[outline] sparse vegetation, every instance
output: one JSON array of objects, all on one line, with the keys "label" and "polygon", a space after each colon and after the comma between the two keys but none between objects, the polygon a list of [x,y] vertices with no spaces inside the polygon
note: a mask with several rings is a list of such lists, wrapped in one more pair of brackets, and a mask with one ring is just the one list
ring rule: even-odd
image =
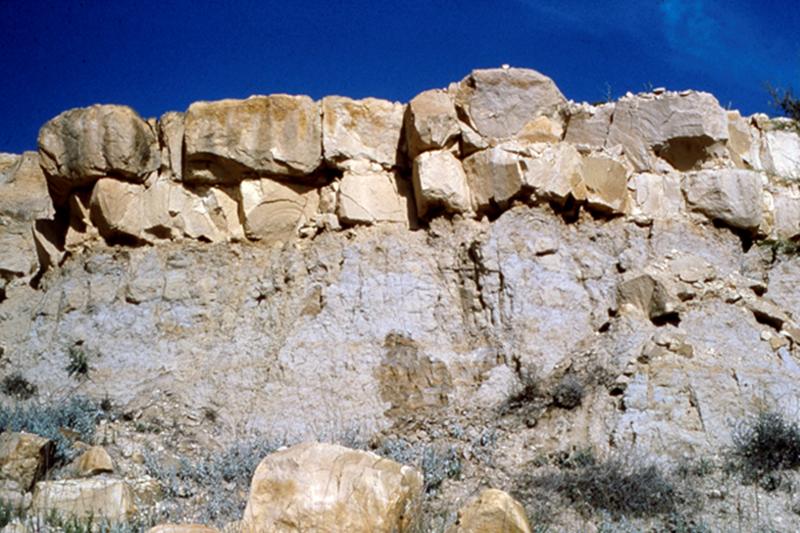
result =
[{"label": "sparse vegetation", "polygon": [[31,383],[23,376],[19,373],[13,373],[6,376],[2,382],[2,390],[5,395],[21,400],[27,400],[37,394],[37,387]]},{"label": "sparse vegetation", "polygon": [[758,482],[765,490],[773,490],[780,485],[780,471],[800,468],[800,427],[796,422],[788,420],[783,414],[776,411],[764,411],[751,418],[741,421],[734,429],[732,436],[733,443],[730,467],[740,473],[745,482]]},{"label": "sparse vegetation", "polygon": [[584,394],[583,386],[576,376],[567,375],[557,384],[553,391],[553,401],[554,405],[567,409],[573,409],[581,404]]},{"label": "sparse vegetation", "polygon": [[460,451],[454,446],[423,446],[413,445],[402,439],[391,439],[384,441],[376,453],[402,464],[417,466],[424,474],[425,492],[435,492],[445,480],[458,478],[461,474],[462,467]]},{"label": "sparse vegetation", "polygon": [[781,90],[772,87],[768,87],[768,90],[775,106],[783,112],[785,116],[797,121],[800,121],[800,99],[794,96],[792,88]]},{"label": "sparse vegetation", "polygon": [[86,351],[80,344],[69,347],[68,354],[69,361],[65,369],[68,373],[70,377],[75,377],[79,379],[88,377],[89,371],[88,356]]}]

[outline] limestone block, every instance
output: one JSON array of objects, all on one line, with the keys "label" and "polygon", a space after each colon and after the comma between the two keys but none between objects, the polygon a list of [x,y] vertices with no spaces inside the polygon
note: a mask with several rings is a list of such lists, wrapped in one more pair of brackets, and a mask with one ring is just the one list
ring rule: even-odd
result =
[{"label": "limestone block", "polygon": [[244,232],[249,239],[270,241],[285,240],[295,236],[299,227],[311,219],[319,210],[319,193],[315,188],[267,179],[245,180],[240,185],[240,192],[242,200],[242,212],[244,216]]},{"label": "limestone block", "polygon": [[424,478],[418,471],[368,452],[353,450],[338,445],[314,443],[303,443],[267,456],[258,466],[253,477],[250,493],[241,526],[241,533],[321,531],[349,533],[411,532],[417,516]]},{"label": "limestone block", "polygon": [[738,111],[727,111],[729,137],[727,145],[729,156],[736,166],[738,168],[760,170],[762,169],[759,150],[760,146],[760,133],[747,119],[743,118]]},{"label": "limestone block", "polygon": [[629,309],[638,311],[651,320],[656,319],[675,312],[680,302],[670,289],[669,284],[658,276],[645,273],[633,273],[626,276],[625,280],[618,285],[618,302],[621,310]]},{"label": "limestone block", "polygon": [[161,154],[161,164],[162,172],[170,175],[175,181],[182,181],[183,163],[182,159],[184,136],[185,114],[177,112],[167,112],[162,115],[158,122],[158,131]]},{"label": "limestone block", "polygon": [[91,446],[79,456],[75,464],[76,474],[81,477],[89,477],[104,473],[113,473],[114,469],[112,460],[107,451],[102,446]]},{"label": "limestone block", "polygon": [[369,170],[358,170],[356,171],[345,171],[340,184],[337,213],[342,222],[353,224],[372,224],[382,222],[399,223],[409,227],[414,221],[413,204],[411,185],[392,172]]},{"label": "limestone block", "polygon": [[448,92],[440,90],[428,90],[414,97],[408,105],[405,117],[405,131],[409,157],[413,159],[419,154],[425,151],[447,148],[457,140],[460,134],[460,129],[454,103],[453,98]]},{"label": "limestone block", "polygon": [[582,201],[586,199],[586,188],[583,181],[582,164],[582,157],[570,143],[559,143],[554,145],[544,144],[530,146],[530,157],[522,160],[523,184],[527,187],[532,188],[538,197],[563,205],[571,197],[577,200]]},{"label": "limestone block", "polygon": [[424,216],[431,207],[442,207],[445,211],[453,213],[463,213],[470,210],[470,198],[465,173],[459,160],[448,151],[444,150],[424,152],[414,159],[413,174],[414,195],[419,216]]},{"label": "limestone block", "polygon": [[793,184],[790,186],[777,186],[773,192],[774,212],[774,228],[777,238],[781,240],[791,240],[800,236],[800,186]]},{"label": "limestone block", "polygon": [[457,522],[448,529],[448,533],[530,533],[531,529],[522,505],[506,492],[495,489],[486,489],[475,499],[459,510]]},{"label": "limestone block", "polygon": [[34,434],[19,432],[7,432],[0,434],[0,479],[6,487],[12,486],[22,492],[26,492],[32,488],[34,483],[42,477],[52,462],[54,449],[54,443],[48,439]]},{"label": "limestone block", "polygon": [[584,157],[581,170],[586,190],[586,200],[589,207],[608,214],[625,214],[629,208],[629,199],[627,187],[627,171],[624,165],[615,159],[602,154],[595,154]]},{"label": "limestone block", "polygon": [[568,121],[565,136],[565,141],[574,145],[578,145],[593,149],[601,148],[605,145],[615,107],[614,102],[595,106],[583,103],[581,104],[573,104],[568,111]]},{"label": "limestone block", "polygon": [[511,198],[519,192],[523,184],[523,177],[520,165],[520,155],[507,150],[500,146],[496,146],[476,153],[464,159],[463,165],[471,195],[472,207],[474,211],[479,212],[486,210],[494,205],[502,207],[506,206]]},{"label": "limestone block", "polygon": [[526,123],[516,135],[516,139],[522,142],[529,143],[556,143],[561,141],[563,136],[563,126],[560,121],[544,116],[539,116]]},{"label": "limestone block", "polygon": [[765,172],[788,179],[800,180],[800,134],[796,131],[787,127],[787,129],[770,130],[764,133],[761,149],[761,158]]},{"label": "limestone block", "polygon": [[121,479],[104,476],[91,477],[93,478],[44,481],[37,482],[34,490],[31,510],[35,516],[47,516],[52,512],[64,517],[88,518],[90,516],[96,520],[106,520],[113,523],[123,522],[135,516],[136,510],[132,491],[128,483]]},{"label": "limestone block", "polygon": [[688,204],[691,209],[704,214],[711,220],[718,220],[734,228],[752,231],[757,229],[762,220],[762,179],[760,174],[754,171],[735,169],[722,169],[689,173],[685,175],[682,186]]},{"label": "limestone block", "polygon": [[637,173],[632,176],[627,184],[632,196],[631,215],[647,221],[673,219],[678,217],[683,212],[683,194],[681,190],[680,175],[673,173],[665,174]]},{"label": "limestone block", "polygon": [[277,94],[268,96],[252,96],[244,100],[229,99],[212,102],[197,102],[192,104],[185,115],[184,134],[185,158],[183,180],[208,184],[237,183],[244,179],[271,175],[302,176],[312,173],[321,164],[321,123],[319,105],[307,96],[294,96]]},{"label": "limestone block", "polygon": [[399,103],[373,98],[357,100],[339,96],[329,96],[322,99],[324,156],[327,162],[341,169],[349,169],[351,160],[360,160],[375,163],[386,169],[390,169],[398,165],[398,159],[405,106]]}]

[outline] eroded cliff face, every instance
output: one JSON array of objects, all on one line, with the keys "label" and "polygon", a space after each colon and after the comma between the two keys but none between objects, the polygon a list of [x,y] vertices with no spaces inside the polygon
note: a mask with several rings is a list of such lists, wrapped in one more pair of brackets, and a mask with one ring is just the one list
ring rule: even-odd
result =
[{"label": "eroded cliff face", "polygon": [[[635,446],[672,458],[729,443],[731,420],[762,407],[796,406],[800,397],[800,302],[798,261],[775,250],[800,237],[800,138],[785,122],[724,111],[709,93],[656,91],[597,106],[568,102],[546,76],[519,68],[477,71],[447,89],[422,92],[407,105],[374,99],[311,98],[279,95],[193,104],[186,112],[145,120],[125,106],[97,106],[65,112],[42,127],[38,152],[0,158],[0,344],[4,375],[21,374],[46,399],[78,393],[109,400],[131,416],[181,424],[193,436],[225,442],[250,433],[278,435],[289,440],[357,433],[366,439],[450,423],[497,430],[498,477],[542,452],[589,445],[604,451]],[[89,377],[69,375],[69,353],[77,349],[88,355]],[[580,386],[578,402],[560,397],[564,383]]]}]

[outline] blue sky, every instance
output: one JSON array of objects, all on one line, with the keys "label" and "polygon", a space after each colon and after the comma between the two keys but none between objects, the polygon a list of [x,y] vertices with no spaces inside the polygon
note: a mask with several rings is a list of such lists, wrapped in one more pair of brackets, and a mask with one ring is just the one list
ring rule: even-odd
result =
[{"label": "blue sky", "polygon": [[191,101],[283,92],[322,95],[375,96],[404,102],[423,90],[461,79],[472,69],[508,64],[536,69],[553,78],[569,99],[597,101],[662,85],[673,89],[697,88],[715,93],[721,103],[749,114],[758,111],[773,113],[764,84],[800,87],[800,8],[796,0],[647,0],[582,2],[575,0],[407,0],[403,2],[347,0],[258,2],[140,0],[135,3],[115,0],[0,0],[0,152],[34,149],[39,126],[65,109],[97,103],[128,103],[144,116],[157,116],[168,110],[184,110]]}]

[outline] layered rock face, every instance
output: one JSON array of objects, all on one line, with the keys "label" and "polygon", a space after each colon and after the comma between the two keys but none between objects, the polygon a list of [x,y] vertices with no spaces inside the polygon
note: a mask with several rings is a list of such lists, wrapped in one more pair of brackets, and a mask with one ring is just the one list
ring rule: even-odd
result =
[{"label": "layered rock face", "polygon": [[[406,105],[380,100],[273,95],[193,104],[187,111],[146,120],[124,106],[98,106],[65,112],[43,126],[37,153],[0,157],[0,352],[44,397],[58,397],[67,381],[78,391],[139,414],[198,421],[206,408],[218,413],[215,424],[221,440],[243,433],[279,434],[293,440],[357,431],[367,438],[433,418],[492,424],[531,379],[542,393],[524,428],[500,434],[498,446],[509,469],[521,459],[514,450],[567,448],[587,443],[606,451],[635,443],[670,456],[721,445],[731,439],[727,421],[767,402],[798,401],[800,310],[798,263],[775,255],[767,243],[789,243],[800,238],[800,152],[797,133],[779,122],[725,111],[709,93],[656,91],[597,106],[568,102],[549,77],[524,69],[495,69],[475,72],[447,88],[423,92]],[[92,379],[77,381],[65,370],[68,350],[76,344],[87,347]],[[566,379],[579,382],[584,391],[580,404],[566,410],[550,392]]]}]

